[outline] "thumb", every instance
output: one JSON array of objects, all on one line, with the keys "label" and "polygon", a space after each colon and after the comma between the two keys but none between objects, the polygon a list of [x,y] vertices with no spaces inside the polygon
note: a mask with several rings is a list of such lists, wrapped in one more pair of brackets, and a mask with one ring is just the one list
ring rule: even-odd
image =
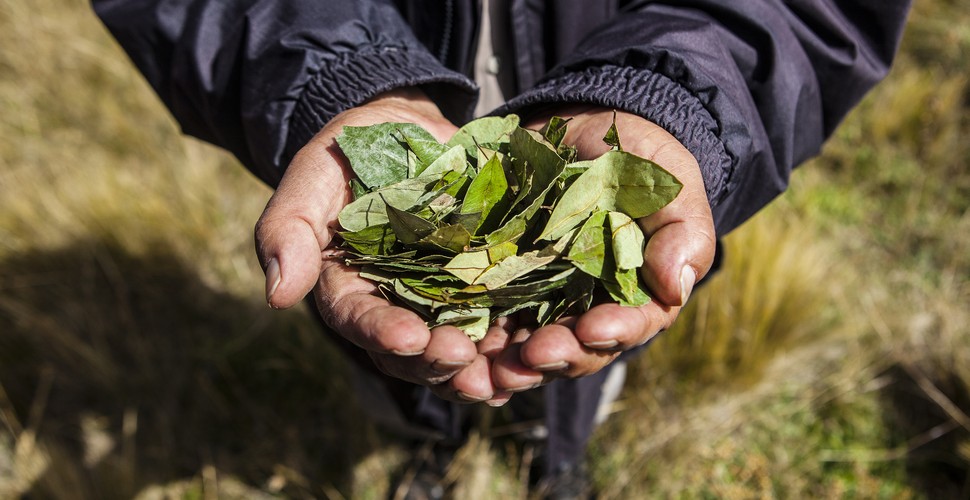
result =
[{"label": "thumb", "polygon": [[648,236],[645,252],[645,261],[641,274],[654,297],[667,306],[683,306],[694,286],[709,270],[714,260],[716,240],[712,214],[698,165],[692,155],[678,143],[668,143],[673,145],[659,149],[652,159],[675,175],[683,184],[683,188],[677,198],[658,212],[640,220],[640,225]]},{"label": "thumb", "polygon": [[316,284],[321,272],[322,252],[326,249],[337,230],[337,214],[350,200],[348,168],[332,137],[321,135],[316,137],[295,156],[255,227],[256,252],[266,276],[266,296],[268,304],[274,308],[287,308],[299,303]]}]

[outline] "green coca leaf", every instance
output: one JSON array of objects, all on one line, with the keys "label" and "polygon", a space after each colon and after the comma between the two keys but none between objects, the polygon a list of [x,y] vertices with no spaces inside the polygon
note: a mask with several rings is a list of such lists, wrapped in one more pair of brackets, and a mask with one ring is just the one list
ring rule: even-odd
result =
[{"label": "green coca leaf", "polygon": [[343,153],[348,159],[356,175],[367,188],[374,189],[408,178],[408,147],[401,134],[413,137],[431,137],[424,129],[414,124],[406,123],[384,123],[362,127],[346,126],[336,140]]},{"label": "green coca leaf", "polygon": [[636,269],[642,266],[644,261],[643,255],[645,239],[642,231],[635,221],[621,212],[610,211],[607,215],[612,238],[612,248],[617,268],[623,270]]},{"label": "green coca leaf", "polygon": [[647,216],[661,209],[676,197],[682,186],[674,176],[653,162],[629,153],[618,151],[610,151],[594,160],[591,166],[576,179],[562,195],[539,239],[554,240],[583,221],[595,210],[619,211],[635,219]]},{"label": "green coca leaf", "polygon": [[519,126],[519,117],[515,115],[509,115],[505,117],[485,117],[474,120],[463,126],[457,131],[447,144],[451,146],[459,145],[465,149],[469,157],[476,158],[478,145],[494,143],[508,142],[508,136]]}]

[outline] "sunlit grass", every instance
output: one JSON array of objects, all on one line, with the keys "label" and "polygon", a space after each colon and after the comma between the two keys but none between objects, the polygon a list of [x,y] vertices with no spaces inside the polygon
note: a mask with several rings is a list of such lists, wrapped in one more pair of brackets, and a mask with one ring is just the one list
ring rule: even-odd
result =
[{"label": "sunlit grass", "polygon": [[[252,254],[252,226],[270,193],[223,152],[182,137],[161,104],[82,2],[43,1],[0,5],[0,68],[0,102],[5,103],[0,122],[0,456],[0,499],[28,492],[35,498],[129,498],[171,483],[190,497],[196,475],[202,488],[233,491],[233,477],[243,477],[249,489],[320,496],[337,485],[372,438],[367,427],[347,438],[341,430],[357,420],[341,362],[312,321],[302,314],[273,313],[260,297],[262,276]],[[297,480],[313,470],[313,480]]]},{"label": "sunlit grass", "polygon": [[675,373],[684,379],[704,383],[730,384],[757,381],[760,377],[760,370],[782,348],[823,338],[837,316],[836,297],[848,264],[838,261],[830,245],[793,216],[773,209],[770,214],[752,220],[743,228],[725,240],[725,259],[722,271],[714,276],[695,297],[691,306],[684,311],[676,324],[652,345],[643,362],[649,373]]},{"label": "sunlit grass", "polygon": [[[83,2],[63,0],[0,3],[0,292],[0,499],[27,493],[33,498],[257,498],[261,497],[386,498],[408,466],[408,450],[369,423],[353,403],[352,370],[303,311],[275,312],[262,303],[262,277],[252,253],[252,226],[270,192],[226,154],[184,136]],[[683,497],[966,498],[970,493],[970,394],[970,140],[969,88],[970,9],[957,0],[917,2],[898,66],[839,129],[822,156],[797,172],[789,193],[727,238],[723,271],[697,292],[679,322],[634,362],[627,387],[591,449],[593,475],[606,498]],[[524,498],[530,450],[482,425],[461,452],[448,477],[460,498]]]}]

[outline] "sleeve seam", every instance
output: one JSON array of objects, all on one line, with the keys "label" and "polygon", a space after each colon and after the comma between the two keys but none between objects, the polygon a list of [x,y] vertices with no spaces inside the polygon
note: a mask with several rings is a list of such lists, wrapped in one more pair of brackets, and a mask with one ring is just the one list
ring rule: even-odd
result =
[{"label": "sleeve seam", "polygon": [[736,170],[737,161],[720,138],[721,126],[715,116],[705,104],[706,100],[666,75],[645,69],[603,65],[568,73],[545,81],[511,100],[499,112],[526,112],[539,106],[556,103],[579,102],[610,107],[639,115],[660,125],[682,142],[695,157],[701,166],[709,201],[713,207],[723,201],[733,185],[732,175]]},{"label": "sleeve seam", "polygon": [[435,84],[448,84],[450,90],[458,89],[457,97],[449,100],[440,95],[436,101],[449,119],[461,118],[472,111],[478,88],[467,78],[442,66],[432,55],[412,50],[405,46],[382,46],[345,54],[323,62],[312,72],[301,86],[292,109],[285,121],[288,125],[286,144],[282,158],[278,159],[281,173],[290,158],[317,132],[336,115],[359,104],[376,95],[395,88]]}]

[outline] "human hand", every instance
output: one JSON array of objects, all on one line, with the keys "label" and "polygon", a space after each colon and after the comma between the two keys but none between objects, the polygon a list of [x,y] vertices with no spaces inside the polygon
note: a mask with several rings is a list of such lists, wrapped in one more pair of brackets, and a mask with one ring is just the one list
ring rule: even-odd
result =
[{"label": "human hand", "polygon": [[[636,115],[616,112],[616,124],[624,150],[654,161],[673,174],[684,184],[677,198],[662,210],[638,221],[648,239],[645,251],[645,261],[640,274],[654,300],[642,307],[625,307],[615,303],[600,304],[578,317],[566,318],[554,324],[535,329],[508,322],[505,328],[492,327],[478,349],[494,357],[492,371],[495,385],[503,391],[516,392],[536,387],[559,377],[575,378],[597,372],[625,351],[642,344],[672,324],[696,283],[708,272],[713,262],[716,240],[712,215],[698,163],[689,151],[664,129]],[[580,159],[592,159],[608,151],[609,147],[601,139],[612,123],[613,110],[585,105],[555,114],[571,119],[564,142],[576,146]],[[532,123],[541,125],[544,120]]]},{"label": "human hand", "polygon": [[439,397],[457,401],[489,401],[495,394],[489,361],[466,335],[454,326],[440,326],[430,331],[423,320],[412,311],[391,305],[380,293],[374,283],[358,276],[358,269],[345,265],[332,241],[338,227],[337,214],[353,199],[348,182],[355,176],[335,140],[345,126],[363,126],[386,122],[408,122],[420,125],[442,142],[450,138],[457,129],[424,94],[417,90],[408,89],[389,92],[336,116],[294,157],[256,226],[255,232],[257,254],[266,274],[266,295],[270,307],[283,308],[294,306],[312,289],[318,311],[325,323],[337,333],[366,351],[380,370],[391,376],[430,387]]}]

